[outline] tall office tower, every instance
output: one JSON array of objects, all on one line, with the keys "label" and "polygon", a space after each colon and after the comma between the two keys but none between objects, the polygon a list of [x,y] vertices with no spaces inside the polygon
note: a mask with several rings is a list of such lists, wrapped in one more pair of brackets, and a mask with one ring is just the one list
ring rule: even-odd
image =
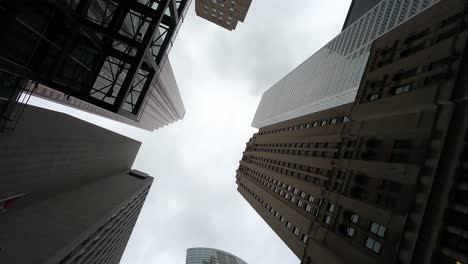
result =
[{"label": "tall office tower", "polygon": [[303,264],[340,263],[443,263],[468,263],[468,123],[468,80],[466,76],[468,61],[468,21],[467,2],[463,0],[444,0],[374,42],[364,76],[354,103],[335,107],[294,119],[261,128],[248,143],[237,173],[238,191],[299,258]]},{"label": "tall office tower", "polygon": [[366,13],[376,5],[383,0],[352,0],[350,7],[343,26],[342,30],[344,30],[352,24]]},{"label": "tall office tower", "polygon": [[31,92],[45,98],[148,130],[152,130],[182,118],[185,111],[167,56],[191,0],[132,0],[128,1],[108,0],[20,0],[18,1],[1,1],[0,6],[0,20],[5,27],[1,34],[3,40],[0,44],[0,68],[2,80],[14,78],[32,81],[41,84]]},{"label": "tall office tower", "polygon": [[0,263],[118,263],[127,243],[153,179],[145,174],[137,171],[132,171],[131,167],[140,146],[138,142],[67,115],[43,109],[27,106],[14,131],[0,134],[0,166],[1,170],[0,185]]},{"label": "tall office tower", "polygon": [[335,106],[353,102],[367,62],[371,45],[374,40],[428,7],[439,0],[383,0],[345,29],[337,36],[264,93],[251,126],[258,128],[316,112]]},{"label": "tall office tower", "polygon": [[187,251],[186,260],[186,264],[247,264],[246,262],[235,256],[227,252],[221,250],[210,248],[189,248]]},{"label": "tall office tower", "polygon": [[196,0],[196,5],[195,10],[197,15],[213,23],[231,31],[235,29],[239,21],[243,23],[245,19],[251,4],[252,0]]}]

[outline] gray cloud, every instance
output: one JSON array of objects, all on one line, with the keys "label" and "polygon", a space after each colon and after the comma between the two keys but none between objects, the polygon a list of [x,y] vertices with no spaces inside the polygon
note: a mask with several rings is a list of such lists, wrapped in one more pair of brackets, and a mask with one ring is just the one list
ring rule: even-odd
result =
[{"label": "gray cloud", "polygon": [[345,17],[350,0],[322,1],[300,0],[254,0],[245,21],[235,31],[229,32],[195,16],[193,10],[194,2],[177,38],[170,57],[187,112],[184,120],[150,133],[87,114],[37,101],[36,103],[71,113],[85,119],[142,141],[142,147],[133,167],[155,176],[154,183],[137,223],[122,260],[122,264],[182,264],[185,260],[185,250],[190,247],[203,246],[219,248],[237,255],[251,264],[283,264],[300,262],[236,190],[235,173],[247,141],[255,130],[250,125],[262,92],[281,78],[337,34]]}]

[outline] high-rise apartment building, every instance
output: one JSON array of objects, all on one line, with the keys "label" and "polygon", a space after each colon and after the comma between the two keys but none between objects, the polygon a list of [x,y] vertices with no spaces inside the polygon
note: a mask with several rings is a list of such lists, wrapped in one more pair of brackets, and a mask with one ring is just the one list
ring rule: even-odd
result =
[{"label": "high-rise apartment building", "polygon": [[391,31],[374,42],[361,84],[354,102],[261,128],[248,143],[237,173],[238,191],[300,259],[302,264],[341,263],[456,263],[468,263],[468,138],[468,80],[466,76],[468,53],[468,3],[463,0],[443,0],[406,23]]},{"label": "high-rise apartment building", "polygon": [[[374,40],[425,9],[439,0],[383,0],[346,28],[337,36],[264,93],[254,118],[252,125],[258,128],[319,111],[332,107],[353,102],[367,62],[371,45]],[[355,6],[361,6],[358,0]]]},{"label": "high-rise apartment building", "polygon": [[196,0],[195,7],[196,14],[201,17],[209,21],[226,29],[230,30],[234,30],[239,22],[244,22],[245,19],[251,4],[252,0]]},{"label": "high-rise apartment building", "polygon": [[123,253],[153,179],[146,174],[130,169],[140,146],[139,142],[133,140],[67,115],[31,106],[27,106],[14,131],[0,134],[0,166],[1,170],[0,185],[0,263],[118,263]]},{"label": "high-rise apartment building", "polygon": [[186,260],[186,264],[248,264],[242,260],[238,257],[230,253],[221,250],[210,248],[189,248],[187,251]]},{"label": "high-rise apartment building", "polygon": [[107,0],[61,0],[57,1],[37,0],[20,0],[0,2],[0,20],[5,27],[1,34],[3,40],[0,44],[0,66],[2,80],[10,79],[9,75],[19,79],[30,80],[41,85],[32,91],[41,97],[146,129],[152,130],[182,118],[185,111],[170,64],[167,60],[167,56],[191,0],[133,0],[129,1]]}]

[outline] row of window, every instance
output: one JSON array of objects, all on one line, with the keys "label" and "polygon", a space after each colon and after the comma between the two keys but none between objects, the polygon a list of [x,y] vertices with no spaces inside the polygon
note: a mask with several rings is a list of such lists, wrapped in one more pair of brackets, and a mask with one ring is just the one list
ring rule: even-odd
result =
[{"label": "row of window", "polygon": [[290,222],[291,221],[286,220],[284,216],[280,215],[278,211],[277,211],[270,205],[265,201],[258,195],[245,186],[244,184],[240,183],[240,186],[246,190],[254,199],[262,205],[265,209],[282,223],[284,223],[285,227],[289,230],[296,236],[301,239],[302,243],[306,244],[308,242],[308,238],[307,234],[303,233],[300,236],[301,232],[301,231]]},{"label": "row of window", "polygon": [[[303,165],[287,162],[268,159],[256,157],[252,157],[250,163],[263,168],[268,169],[281,174],[297,178],[311,183],[319,186],[326,187],[328,183],[329,178],[331,174],[330,170]],[[301,170],[303,172],[297,172]]]},{"label": "row of window", "polygon": [[249,177],[253,180],[269,189],[283,198],[289,201],[296,206],[297,206],[304,210],[308,213],[318,216],[321,204],[322,204],[322,199],[314,196],[303,191],[297,188],[292,186],[278,181],[279,185],[271,184],[273,182],[277,182],[276,180],[266,176],[260,173],[247,169],[245,175]]},{"label": "row of window", "polygon": [[298,130],[311,128],[320,126],[333,125],[341,123],[346,123],[350,121],[350,119],[346,116],[342,117],[336,117],[328,119],[313,121],[315,122],[298,125],[283,128],[265,131],[260,132],[257,134],[262,135],[276,133],[284,132],[288,132]]},{"label": "row of window", "polygon": [[255,147],[260,148],[258,149],[265,148],[294,148],[298,149],[303,148],[307,149],[310,148],[317,148],[321,149],[326,148],[330,148],[337,149],[341,147],[341,143],[339,142],[314,142],[312,143],[285,143],[265,144],[255,144]]},{"label": "row of window", "polygon": [[106,262],[110,261],[118,252],[114,252],[119,248],[115,245],[124,243],[130,234],[131,230],[130,226],[135,222],[149,189],[148,188],[134,197],[124,206],[117,212],[110,217],[107,222],[103,225],[95,232],[85,240],[74,250],[60,261],[59,263],[77,263],[86,262],[89,260],[97,261],[99,257],[100,259]]}]

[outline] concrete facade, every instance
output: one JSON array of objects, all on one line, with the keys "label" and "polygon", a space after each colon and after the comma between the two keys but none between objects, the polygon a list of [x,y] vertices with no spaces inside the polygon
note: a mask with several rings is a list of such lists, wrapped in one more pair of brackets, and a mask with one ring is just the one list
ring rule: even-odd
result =
[{"label": "concrete facade", "polygon": [[131,167],[140,146],[138,142],[75,118],[68,115],[34,107],[27,106],[14,131],[0,134],[0,167],[2,171],[0,179],[0,200],[20,194],[26,194],[8,209],[0,212],[0,263],[78,263],[84,261],[110,263],[119,263],[132,230],[152,182],[152,178],[144,174],[131,172]]},{"label": "concrete facade", "polygon": [[468,191],[467,184],[468,94],[466,72],[468,63],[467,48],[468,32],[465,26],[468,20],[466,0],[444,0],[374,42],[361,84],[354,102],[261,128],[248,142],[236,176],[239,192],[298,257],[303,264],[342,263],[468,263]]},{"label": "concrete facade", "polygon": [[437,1],[427,0],[383,0],[350,25],[332,40],[266,91],[264,92],[251,126],[258,128],[316,112],[332,107],[354,102],[355,97],[368,59],[371,46],[375,39],[411,18]]},{"label": "concrete facade", "polygon": [[196,0],[196,4],[195,9],[197,15],[209,21],[226,29],[230,30],[234,30],[239,22],[244,22],[245,19],[252,1],[253,0]]}]

